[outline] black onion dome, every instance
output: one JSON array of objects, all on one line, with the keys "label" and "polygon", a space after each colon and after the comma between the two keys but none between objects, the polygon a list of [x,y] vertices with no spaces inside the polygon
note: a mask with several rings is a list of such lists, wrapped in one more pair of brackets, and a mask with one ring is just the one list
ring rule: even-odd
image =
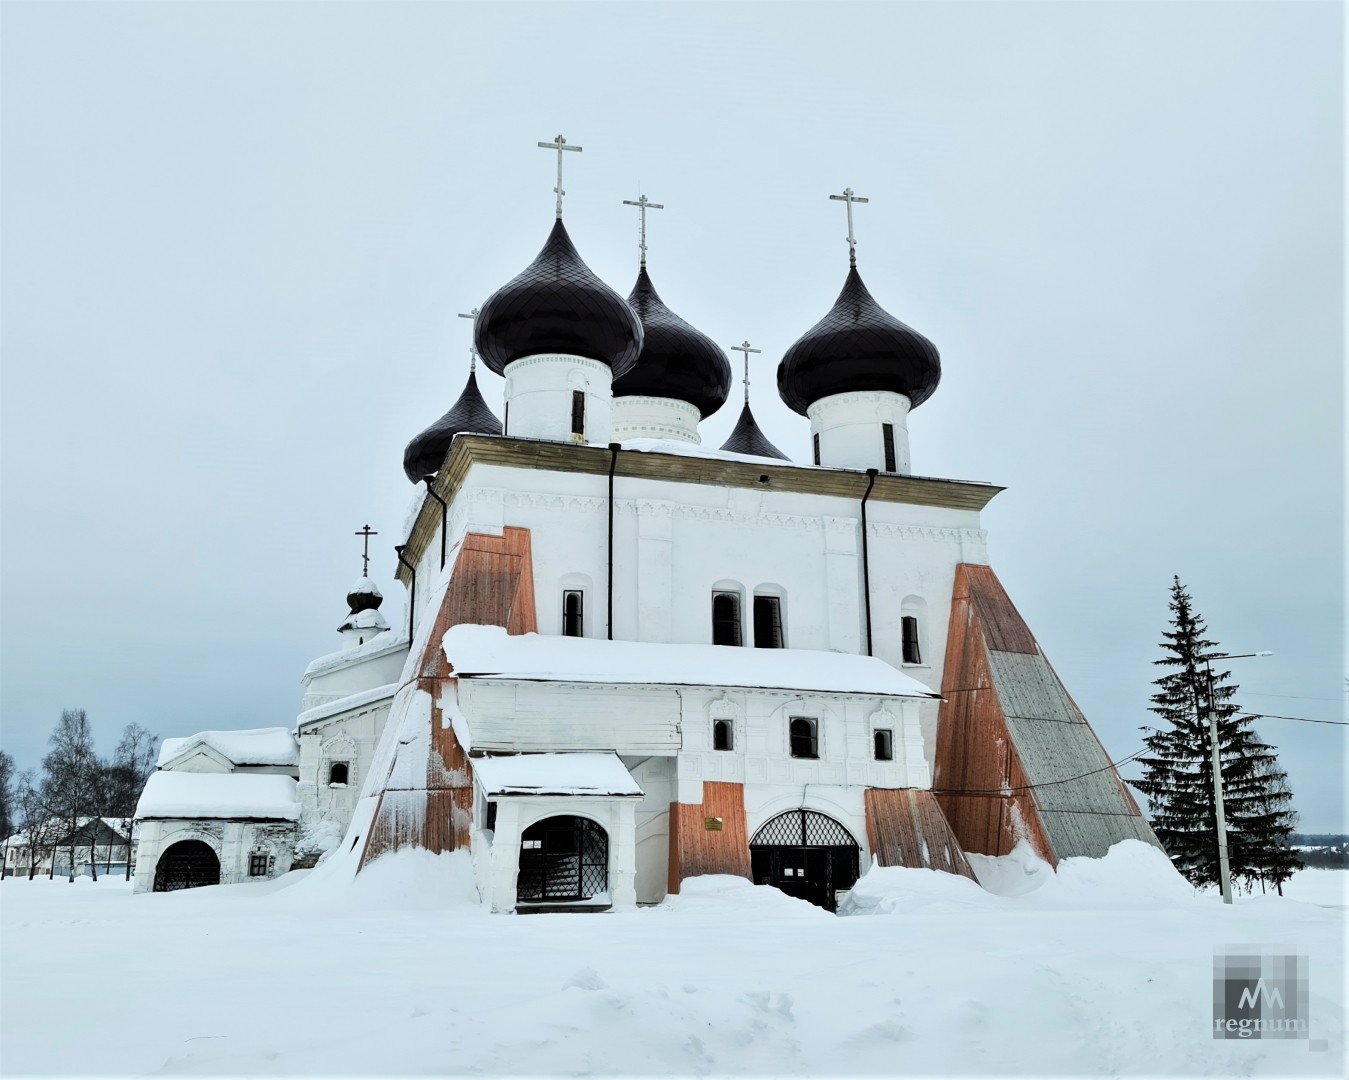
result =
[{"label": "black onion dome", "polygon": [[488,368],[499,375],[513,361],[535,354],[561,353],[585,357],[607,364],[618,377],[634,366],[642,344],[641,324],[626,302],[587,267],[575,249],[559,217],[539,255],[525,270],[499,289],[485,302],[474,323],[476,348]]},{"label": "black onion dome", "polygon": [[708,337],[674,313],[663,303],[643,266],[627,301],[640,320],[643,330],[642,347],[636,363],[626,374],[614,379],[613,396],[647,396],[673,398],[695,406],[705,420],[726,402],[732,382],[731,367],[720,347]]},{"label": "black onion dome", "polygon": [[493,435],[501,435],[503,431],[501,423],[486,404],[478,388],[475,373],[471,371],[463,391],[456,402],[446,414],[417,436],[407,445],[404,455],[404,472],[412,482],[419,483],[428,475],[438,472],[455,435],[462,432]]},{"label": "black onion dome", "polygon": [[721,450],[737,453],[786,460],[790,460],[769,441],[758,426],[747,401],[743,407],[738,421],[727,441],[722,445]]},{"label": "black onion dome", "polygon": [[805,416],[808,406],[826,396],[853,391],[888,391],[906,395],[914,408],[931,396],[940,379],[940,356],[932,342],[882,309],[870,294],[853,266],[834,305],[824,317],[788,349],[777,369],[779,396],[794,411]]},{"label": "black onion dome", "polygon": [[348,593],[346,599],[352,615],[368,610],[376,610],[381,606],[383,599],[382,594],[376,585],[367,577],[363,576],[352,587]]}]

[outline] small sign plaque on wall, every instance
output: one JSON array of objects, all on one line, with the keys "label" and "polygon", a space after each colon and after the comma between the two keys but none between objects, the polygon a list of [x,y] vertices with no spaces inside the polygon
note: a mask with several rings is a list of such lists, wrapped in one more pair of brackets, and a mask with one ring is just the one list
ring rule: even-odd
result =
[{"label": "small sign plaque on wall", "polygon": [[723,819],[720,817],[706,817],[704,820],[705,831],[723,831]]}]

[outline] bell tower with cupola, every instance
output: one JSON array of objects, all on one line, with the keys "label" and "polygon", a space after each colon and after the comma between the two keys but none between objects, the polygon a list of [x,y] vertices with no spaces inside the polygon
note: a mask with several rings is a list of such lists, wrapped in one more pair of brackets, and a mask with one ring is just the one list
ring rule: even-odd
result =
[{"label": "bell tower with cupola", "polygon": [[932,342],[882,309],[868,291],[857,270],[856,243],[852,229],[852,204],[867,201],[846,188],[843,194],[829,197],[848,204],[850,267],[842,291],[827,314],[788,349],[778,368],[778,392],[790,409],[810,419],[813,464],[907,475],[911,473],[907,426],[908,413],[929,398],[940,381],[940,355]]}]

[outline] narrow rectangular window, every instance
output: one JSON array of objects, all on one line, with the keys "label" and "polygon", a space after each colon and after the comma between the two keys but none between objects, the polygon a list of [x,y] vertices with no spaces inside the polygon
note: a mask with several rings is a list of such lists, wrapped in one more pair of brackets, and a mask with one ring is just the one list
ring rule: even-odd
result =
[{"label": "narrow rectangular window", "polygon": [[729,751],[733,749],[733,733],[731,720],[715,720],[713,730],[713,749],[719,751]]},{"label": "narrow rectangular window", "polygon": [[486,802],[485,829],[487,831],[494,832],[496,827],[497,803],[493,801]]},{"label": "narrow rectangular window", "polygon": [[576,436],[584,436],[585,409],[585,393],[581,390],[575,390],[572,394],[571,425],[572,434]]},{"label": "narrow rectangular window", "polygon": [[724,592],[717,592],[713,594],[712,611],[713,633],[713,644],[719,645],[740,646],[742,642],[740,621],[739,594]]},{"label": "narrow rectangular window", "polygon": [[783,643],[779,597],[755,596],[753,601],[754,629],[754,647],[759,648],[783,648]]},{"label": "narrow rectangular window", "polygon": [[888,423],[882,424],[885,466],[885,472],[895,472],[897,467],[893,424]]},{"label": "narrow rectangular window", "polygon": [[504,406],[503,423],[503,436],[509,435],[509,401],[507,401]]},{"label": "narrow rectangular window", "polygon": [[918,619],[914,616],[902,616],[902,644],[903,662],[909,664],[918,664],[922,663],[919,644],[918,625]]},{"label": "narrow rectangular window", "polygon": [[252,854],[250,857],[249,870],[250,876],[266,876],[268,868],[268,856],[265,854]]},{"label": "narrow rectangular window", "polygon": [[816,466],[820,465],[820,436],[818,432],[813,434],[812,438],[813,452],[813,462]]},{"label": "narrow rectangular window", "polygon": [[563,636],[579,637],[583,636],[583,590],[565,590],[563,597]]},{"label": "narrow rectangular window", "polygon": [[893,742],[892,731],[888,729],[877,729],[874,734],[874,756],[877,761],[893,761]]},{"label": "narrow rectangular window", "polygon": [[790,753],[793,758],[818,759],[818,743],[816,721],[809,718],[795,717],[790,720],[789,733]]}]

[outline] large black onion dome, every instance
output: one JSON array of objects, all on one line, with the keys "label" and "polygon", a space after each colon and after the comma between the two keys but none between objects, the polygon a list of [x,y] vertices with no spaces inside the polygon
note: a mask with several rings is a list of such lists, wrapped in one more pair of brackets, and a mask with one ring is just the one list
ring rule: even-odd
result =
[{"label": "large black onion dome", "polygon": [[368,577],[363,576],[352,586],[347,595],[346,599],[352,615],[368,610],[376,610],[381,606],[383,599],[381,591]]},{"label": "large black onion dome", "polygon": [[627,301],[640,320],[643,330],[642,347],[636,363],[626,374],[614,379],[613,396],[647,396],[671,398],[685,402],[698,408],[702,418],[708,417],[726,402],[732,382],[731,367],[722,350],[713,341],[670,310],[661,299],[643,266]]},{"label": "large black onion dome", "polygon": [[914,408],[932,395],[941,378],[939,350],[925,337],[886,312],[875,302],[853,266],[834,305],[824,317],[788,349],[777,369],[779,396],[794,411],[805,416],[808,407],[825,396],[854,391],[888,391],[906,395]]},{"label": "large black onion dome", "polygon": [[752,414],[748,402],[745,402],[735,428],[720,450],[737,453],[786,460],[790,460],[769,441],[758,426]]},{"label": "large black onion dome", "polygon": [[536,259],[520,274],[495,292],[484,304],[475,321],[475,345],[487,368],[500,375],[508,364],[523,357],[545,353],[562,353],[585,357],[607,364],[616,376],[626,373],[635,364],[643,341],[641,324],[627,303],[587,267],[575,249],[560,217]]},{"label": "large black onion dome", "polygon": [[446,414],[417,436],[407,445],[404,455],[404,472],[413,483],[420,483],[425,476],[438,472],[455,435],[462,432],[493,435],[501,435],[503,431],[501,423],[486,404],[478,388],[475,372],[471,371],[467,382],[459,398]]}]

